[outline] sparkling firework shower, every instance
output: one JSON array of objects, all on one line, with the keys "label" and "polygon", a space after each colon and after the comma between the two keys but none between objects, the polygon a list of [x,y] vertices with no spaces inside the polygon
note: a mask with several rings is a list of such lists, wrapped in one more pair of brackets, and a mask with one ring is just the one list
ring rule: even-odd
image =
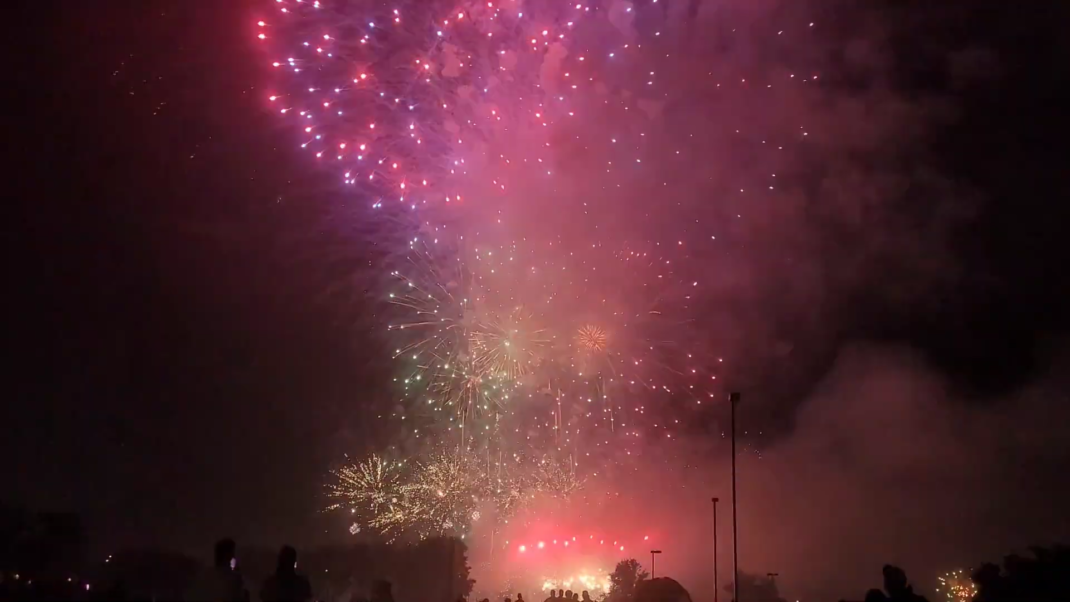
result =
[{"label": "sparkling firework shower", "polygon": [[[451,290],[455,281],[441,282],[442,271],[433,268],[434,248],[414,247],[413,274],[397,277],[403,287],[390,297],[401,310],[398,323],[389,325],[391,331],[408,336],[394,358],[408,367],[402,380],[414,417],[431,408],[449,428],[462,428],[471,419],[481,428],[503,429],[539,445],[567,449],[572,438],[588,438],[601,429],[627,437],[638,437],[653,426],[671,437],[671,425],[643,420],[647,402],[691,404],[697,408],[710,399],[717,376],[709,368],[718,364],[690,337],[688,312],[698,283],[677,272],[673,260],[654,259],[651,255],[592,247],[582,254],[562,251],[560,243],[534,244],[518,240],[501,245],[481,244],[459,263],[473,270],[460,279],[471,284],[465,291]],[[593,296],[591,290],[603,290],[602,280],[617,279],[617,294]],[[586,332],[597,345],[594,349],[578,343],[573,332]],[[589,324],[592,317],[613,329],[614,336]],[[681,263],[688,263],[685,251],[676,247]],[[591,450],[571,450],[588,456]]]},{"label": "sparkling firework shower", "polygon": [[937,587],[937,591],[944,594],[949,602],[968,602],[972,600],[978,592],[978,587],[973,581],[969,572],[962,569],[958,569],[949,572],[939,578],[940,587]]},{"label": "sparkling firework shower", "polygon": [[[257,29],[274,77],[269,102],[313,162],[322,163],[352,197],[414,233],[382,268],[383,290],[369,293],[383,302],[399,397],[383,426],[406,440],[404,469],[384,472],[377,455],[337,471],[331,491],[361,524],[389,536],[464,533],[489,503],[501,517],[511,516],[536,496],[574,498],[592,478],[628,468],[629,458],[656,443],[671,442],[680,428],[718,397],[719,341],[697,328],[718,239],[696,225],[662,236],[613,237],[604,225],[619,211],[614,191],[625,190],[641,210],[664,212],[655,183],[662,169],[689,170],[685,143],[669,155],[649,156],[650,142],[666,126],[660,114],[670,94],[658,91],[672,46],[655,46],[670,13],[621,3],[403,1],[393,4],[352,1],[275,0]],[[673,65],[680,89],[701,85]],[[552,201],[556,215],[546,221],[529,219]],[[427,486],[446,474],[458,487]]]},{"label": "sparkling firework shower", "polygon": [[[374,493],[351,490],[345,497],[366,516],[365,524],[390,536],[405,531],[424,537],[451,531],[466,532],[483,503],[492,505],[498,520],[507,520],[534,499],[574,500],[591,477],[629,467],[629,457],[646,442],[672,439],[679,420],[666,420],[671,408],[696,412],[709,400],[716,375],[703,367],[688,335],[688,309],[697,283],[676,272],[675,264],[688,262],[681,244],[667,249],[678,260],[657,258],[649,252],[611,251],[593,245],[583,255],[564,251],[560,242],[495,244],[478,239],[463,250],[439,240],[411,244],[411,273],[392,272],[398,291],[387,295],[400,316],[388,329],[402,345],[395,349],[403,392],[398,419],[411,427],[435,459],[413,470],[398,502],[377,513],[365,503]],[[592,350],[576,345],[575,333],[589,326],[594,318],[613,329],[612,340],[604,331],[591,333],[604,347]],[[448,473],[462,489],[416,487],[431,475]],[[602,279],[618,281],[618,295],[592,296],[590,290],[603,290]],[[440,244],[450,249],[443,258],[437,249]],[[648,414],[648,403],[659,406]]]},{"label": "sparkling firework shower", "polygon": [[[304,135],[300,145],[321,162],[332,165],[342,184],[351,187],[375,207],[391,201],[410,209],[463,203],[465,187],[506,192],[506,174],[476,183],[466,181],[474,164],[485,164],[494,154],[494,137],[511,128],[537,128],[569,114],[563,93],[552,99],[540,83],[544,55],[557,56],[590,7],[551,2],[401,1],[392,4],[343,0],[276,0],[274,16],[258,22],[258,37],[273,56],[269,63],[278,74],[276,89],[268,98],[279,114]],[[497,159],[510,163],[500,152]]]}]

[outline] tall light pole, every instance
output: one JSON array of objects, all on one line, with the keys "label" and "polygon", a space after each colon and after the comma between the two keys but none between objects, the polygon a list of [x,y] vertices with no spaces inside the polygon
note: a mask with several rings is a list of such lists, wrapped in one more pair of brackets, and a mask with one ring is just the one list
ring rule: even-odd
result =
[{"label": "tall light pole", "polygon": [[737,506],[736,467],[736,407],[740,400],[741,394],[733,391],[730,395],[731,417],[731,478],[732,500],[733,542],[733,594],[734,602],[739,602],[738,541]]},{"label": "tall light pole", "polygon": [[651,579],[654,579],[655,555],[663,553],[661,550],[651,550]]},{"label": "tall light pole", "polygon": [[713,510],[713,578],[714,602],[718,602],[718,570],[717,561],[718,553],[717,506],[719,499],[718,497],[711,498]]}]

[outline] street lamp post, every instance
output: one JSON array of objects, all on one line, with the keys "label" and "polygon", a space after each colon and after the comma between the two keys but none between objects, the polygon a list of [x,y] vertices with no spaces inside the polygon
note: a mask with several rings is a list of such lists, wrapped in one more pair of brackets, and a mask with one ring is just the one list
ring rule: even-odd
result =
[{"label": "street lamp post", "polygon": [[655,555],[663,553],[661,550],[651,550],[651,579],[654,579],[655,563]]},{"label": "street lamp post", "polygon": [[738,548],[737,500],[736,475],[736,408],[741,398],[740,393],[733,391],[730,395],[731,417],[731,473],[732,505],[733,537],[733,596],[734,602],[740,602],[739,595]]},{"label": "street lamp post", "polygon": [[720,498],[714,497],[711,498],[713,510],[713,578],[714,602],[718,602],[718,568],[717,564],[718,550],[717,511],[717,504]]}]

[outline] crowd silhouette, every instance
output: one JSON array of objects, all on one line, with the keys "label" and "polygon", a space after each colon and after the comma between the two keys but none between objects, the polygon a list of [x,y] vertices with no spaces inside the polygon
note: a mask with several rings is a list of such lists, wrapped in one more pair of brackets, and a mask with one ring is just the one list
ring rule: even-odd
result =
[{"label": "crowd silhouette", "polygon": [[884,591],[877,589],[871,589],[866,593],[865,602],[928,602],[926,598],[914,592],[913,587],[909,584],[905,571],[898,567],[891,565],[885,565],[882,570],[883,576]]},{"label": "crowd silhouette", "polygon": [[[0,505],[0,600],[173,600],[235,602],[329,601],[334,602],[395,602],[419,602],[443,600],[468,601],[474,587],[463,542],[452,539],[433,539],[406,546],[364,543],[314,549],[299,557],[297,548],[286,544],[279,549],[239,548],[234,539],[224,538],[215,543],[208,566],[203,568],[195,559],[178,553],[137,548],[91,562],[86,560],[86,546],[78,517],[70,514],[36,514]],[[1070,546],[1030,548],[1031,555],[1011,554],[1001,564],[984,564],[971,575],[978,590],[973,602],[1055,601],[1070,600]],[[558,589],[527,597],[522,591],[496,599],[511,602],[590,602],[595,598],[609,602],[691,602],[691,595],[678,582],[664,577],[652,579],[635,558],[620,561],[610,576],[611,587],[607,595],[592,596],[589,591]],[[927,602],[899,567],[884,565],[881,585],[864,593],[864,602]],[[741,573],[738,591],[742,602],[784,602],[773,579]],[[730,602],[737,588],[729,583],[720,599]]]}]

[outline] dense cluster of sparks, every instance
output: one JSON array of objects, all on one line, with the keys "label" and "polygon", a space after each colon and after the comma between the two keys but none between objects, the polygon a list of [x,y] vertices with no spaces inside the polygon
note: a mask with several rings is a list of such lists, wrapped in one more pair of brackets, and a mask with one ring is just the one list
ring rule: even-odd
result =
[{"label": "dense cluster of sparks", "polygon": [[[560,241],[490,243],[459,252],[464,274],[444,273],[437,260],[439,241],[412,243],[410,271],[392,273],[401,286],[389,299],[399,310],[398,322],[388,327],[404,345],[394,351],[403,368],[398,380],[404,391],[401,418],[409,420],[431,413],[434,425],[454,433],[463,447],[481,449],[490,444],[511,456],[531,457],[533,450],[552,450],[576,464],[585,463],[599,447],[627,447],[627,441],[652,436],[672,438],[672,424],[647,418],[647,404],[675,401],[697,408],[712,398],[719,359],[703,352],[689,332],[691,304],[698,285],[676,261],[649,251],[612,250],[596,245],[581,253],[563,252]],[[676,244],[665,251],[686,265],[686,250]],[[507,443],[492,439],[505,435]]]},{"label": "dense cluster of sparks", "polygon": [[[587,479],[626,461],[644,442],[672,440],[678,421],[662,407],[698,408],[714,399],[720,359],[711,341],[693,328],[707,265],[695,258],[717,238],[706,233],[656,242],[601,241],[495,230],[517,187],[529,197],[550,193],[537,187],[557,177],[553,153],[583,155],[573,168],[584,172],[575,195],[625,186],[646,163],[647,128],[663,104],[644,44],[659,37],[669,8],[620,2],[559,2],[548,0],[265,0],[266,11],[256,21],[256,33],[275,78],[266,102],[300,137],[298,144],[376,214],[402,222],[408,245],[382,267],[389,280],[387,326],[401,396],[391,416],[424,451],[395,464],[376,455],[338,469],[328,486],[333,508],[354,514],[353,533],[367,527],[387,537],[463,534],[489,510],[506,519],[539,495],[565,499],[578,495]],[[582,122],[592,131],[612,127],[614,134],[601,140],[580,139],[575,124]],[[624,34],[619,22],[634,20],[640,35]],[[613,73],[636,80],[623,87],[609,75]],[[577,205],[576,217],[590,215],[587,201]],[[590,591],[597,591],[601,577],[591,577]],[[700,3],[687,4],[691,21]]]},{"label": "dense cluster of sparks", "polygon": [[[355,464],[345,466],[335,471],[336,482],[330,486],[332,496],[344,498],[349,506],[366,508],[374,515],[399,503],[402,490],[400,486],[400,465],[393,466],[378,455],[372,456]],[[341,501],[336,507],[341,507]]]},{"label": "dense cluster of sparks", "polygon": [[[277,54],[269,62],[274,69],[285,73],[268,99],[306,135],[300,144],[320,161],[334,163],[344,185],[355,187],[377,208],[391,200],[411,210],[437,205],[458,205],[466,199],[461,191],[474,163],[485,161],[497,132],[524,121],[526,127],[548,126],[554,118],[569,114],[562,93],[555,96],[540,84],[538,64],[553,45],[566,44],[577,22],[590,12],[591,6],[558,2],[431,0],[388,3],[334,0],[274,0],[276,15],[258,22],[257,37]],[[503,177],[481,183],[502,193],[507,187]]]},{"label": "dense cluster of sparks", "polygon": [[598,353],[605,352],[607,348],[608,336],[605,330],[599,326],[588,324],[584,324],[578,330],[575,338],[577,346],[581,351],[589,353]]},{"label": "dense cluster of sparks", "polygon": [[972,601],[978,592],[978,588],[967,571],[961,569],[957,569],[949,572],[939,578],[940,585],[937,587],[937,591],[945,594],[948,602],[968,602]]},{"label": "dense cluster of sparks", "polygon": [[471,524],[480,520],[484,510],[493,510],[497,516],[510,516],[537,493],[564,497],[578,490],[583,485],[574,472],[548,461],[540,462],[530,475],[504,472],[500,463],[493,467],[488,460],[482,463],[474,454],[458,453],[453,450],[438,449],[414,463],[390,463],[377,454],[334,471],[335,480],[328,486],[328,494],[333,500],[326,510],[349,510],[355,520],[352,533],[360,532],[363,525],[372,528],[392,541],[405,534],[416,534],[420,539],[443,535],[463,535]]}]

